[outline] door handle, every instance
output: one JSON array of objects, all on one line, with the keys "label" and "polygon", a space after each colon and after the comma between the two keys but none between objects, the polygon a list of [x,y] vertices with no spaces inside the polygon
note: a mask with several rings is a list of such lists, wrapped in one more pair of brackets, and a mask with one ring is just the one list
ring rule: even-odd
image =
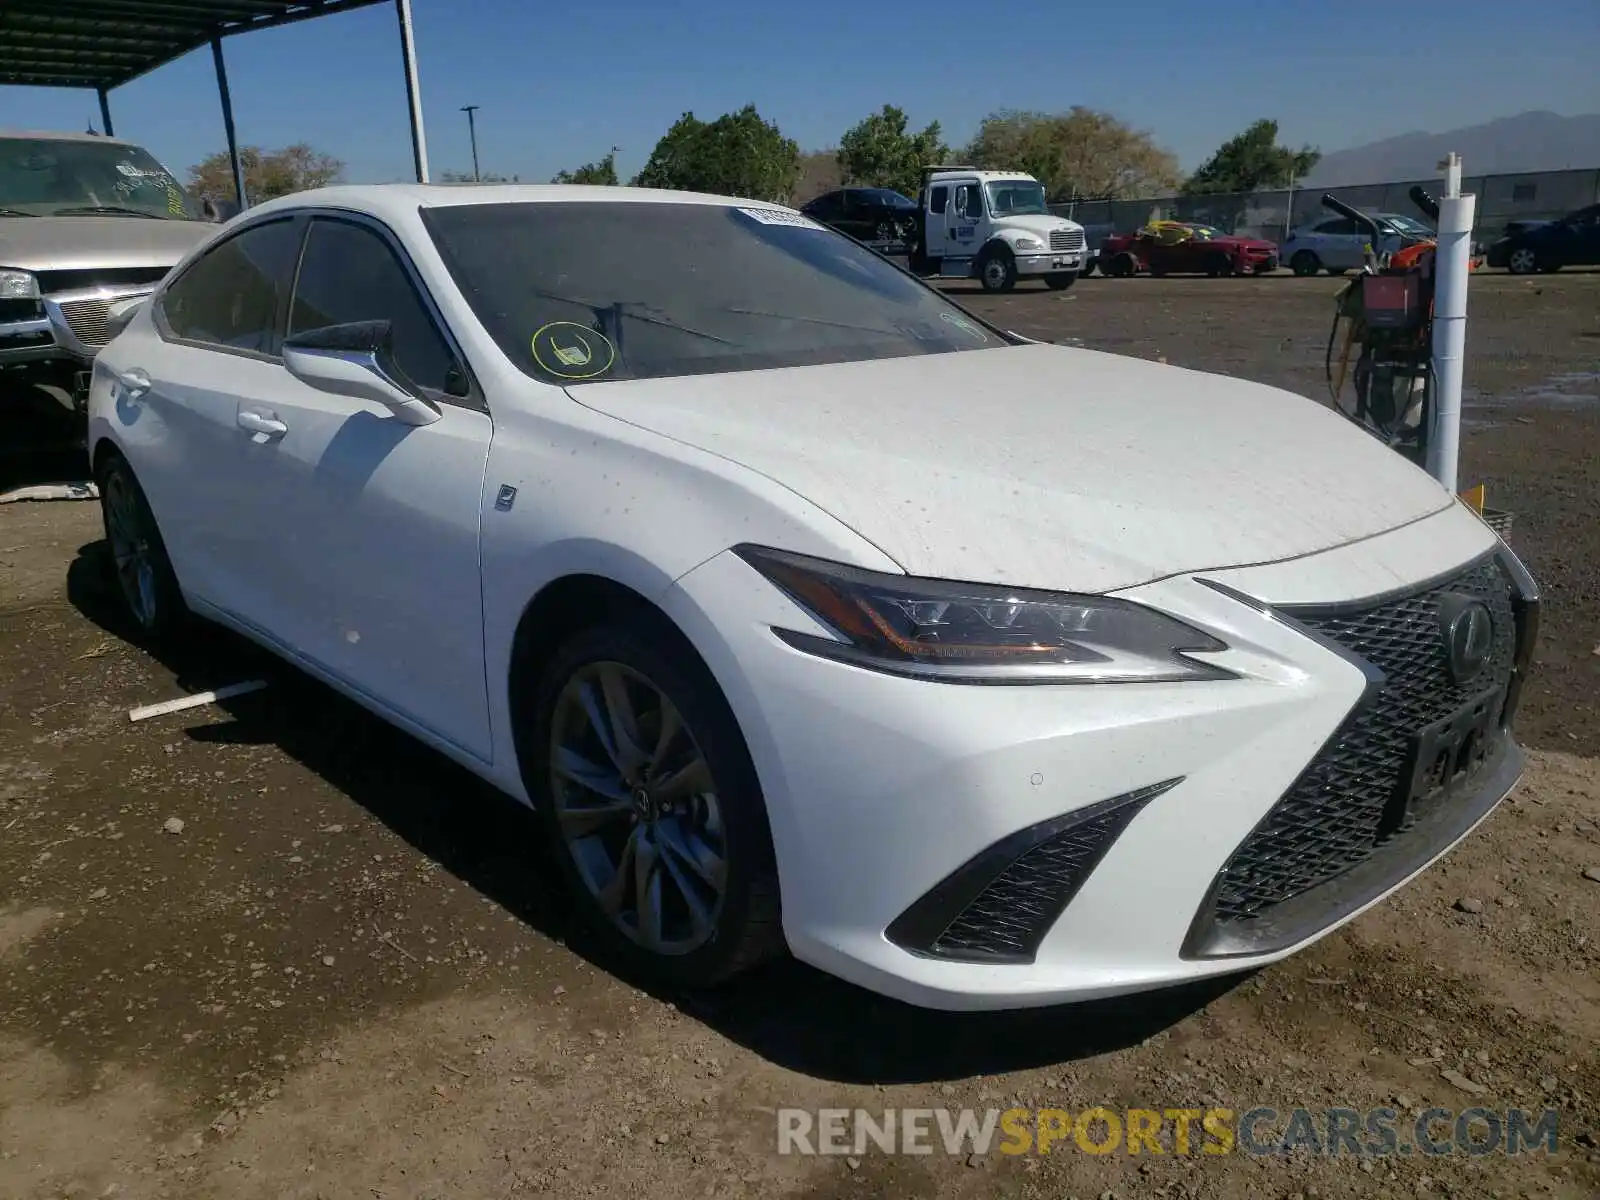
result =
[{"label": "door handle", "polygon": [[139,368],[130,368],[124,371],[112,371],[113,378],[123,390],[128,399],[137,399],[151,389],[152,382],[147,372]]},{"label": "door handle", "polygon": [[240,428],[250,433],[274,437],[281,436],[287,433],[288,427],[285,423],[275,417],[251,410],[240,410],[237,414],[237,423]]}]

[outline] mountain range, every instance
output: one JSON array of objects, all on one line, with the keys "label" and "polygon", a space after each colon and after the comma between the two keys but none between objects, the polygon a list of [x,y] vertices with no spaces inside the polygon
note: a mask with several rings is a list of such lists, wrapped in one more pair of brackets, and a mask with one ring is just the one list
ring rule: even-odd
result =
[{"label": "mountain range", "polygon": [[1600,169],[1600,113],[1565,117],[1549,111],[1532,111],[1442,133],[1412,132],[1347,149],[1326,152],[1300,186],[1327,187],[1438,178],[1438,164],[1451,150],[1461,154],[1466,175],[1507,174],[1574,168]]}]

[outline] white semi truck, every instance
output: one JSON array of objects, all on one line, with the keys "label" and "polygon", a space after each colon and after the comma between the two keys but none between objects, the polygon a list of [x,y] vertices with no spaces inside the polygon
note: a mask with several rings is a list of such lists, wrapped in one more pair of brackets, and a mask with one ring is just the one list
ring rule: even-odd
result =
[{"label": "white semi truck", "polygon": [[977,278],[987,292],[1009,292],[1020,279],[1041,278],[1049,288],[1060,291],[1073,285],[1087,261],[1088,250],[1083,226],[1050,213],[1043,187],[1033,176],[1021,172],[984,170],[962,166],[938,166],[925,169],[919,204],[918,232],[910,251],[910,269],[919,276],[952,279]]}]

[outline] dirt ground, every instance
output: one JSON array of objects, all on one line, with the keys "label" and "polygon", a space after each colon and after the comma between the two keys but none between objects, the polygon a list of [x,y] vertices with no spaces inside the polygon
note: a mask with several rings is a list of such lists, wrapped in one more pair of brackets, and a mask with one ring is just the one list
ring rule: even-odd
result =
[{"label": "dirt ground", "polygon": [[[274,1198],[807,1197],[1592,1197],[1600,1192],[1600,884],[1600,742],[1600,274],[1566,274],[1529,281],[1489,275],[1473,284],[1463,482],[1486,481],[1491,504],[1517,514],[1513,539],[1546,589],[1545,639],[1518,727],[1532,760],[1522,788],[1446,864],[1311,951],[1251,977],[1129,1001],[999,1016],[933,1015],[879,999],[788,962],[712,996],[657,995],[615,975],[571,941],[522,811],[431,752],[224,633],[203,636],[179,658],[157,659],[124,639],[102,584],[97,509],[81,502],[0,507],[0,1197]],[[1557,1154],[1371,1158],[1087,1154],[1064,1142],[1047,1156],[778,1156],[775,1109],[1085,1107],[1144,1107],[1559,1110]],[[1318,397],[1334,279],[1090,280],[1063,294],[964,295],[974,308],[1023,333],[1249,377]],[[132,726],[129,707],[256,675],[272,680],[265,693]],[[0,485],[82,470],[69,455],[0,460]]]}]

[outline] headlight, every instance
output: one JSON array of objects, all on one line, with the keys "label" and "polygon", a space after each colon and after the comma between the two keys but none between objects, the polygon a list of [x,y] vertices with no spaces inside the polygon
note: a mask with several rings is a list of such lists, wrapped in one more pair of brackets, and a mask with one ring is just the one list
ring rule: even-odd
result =
[{"label": "headlight", "polygon": [[0,299],[38,299],[40,295],[39,285],[35,276],[25,271],[0,268]]},{"label": "headlight", "polygon": [[887,575],[762,547],[740,546],[736,553],[837,636],[835,640],[782,628],[773,631],[789,645],[815,655],[894,674],[959,683],[1081,683],[1148,682],[1234,678],[1232,672],[1187,656],[1226,650],[1228,645],[1215,637],[1147,607],[1112,597],[1071,595]]},{"label": "headlight", "polygon": [[1035,251],[1044,249],[1044,243],[1036,238],[1025,236],[1019,236],[1014,240],[1013,245],[1016,250],[1025,251]]}]

